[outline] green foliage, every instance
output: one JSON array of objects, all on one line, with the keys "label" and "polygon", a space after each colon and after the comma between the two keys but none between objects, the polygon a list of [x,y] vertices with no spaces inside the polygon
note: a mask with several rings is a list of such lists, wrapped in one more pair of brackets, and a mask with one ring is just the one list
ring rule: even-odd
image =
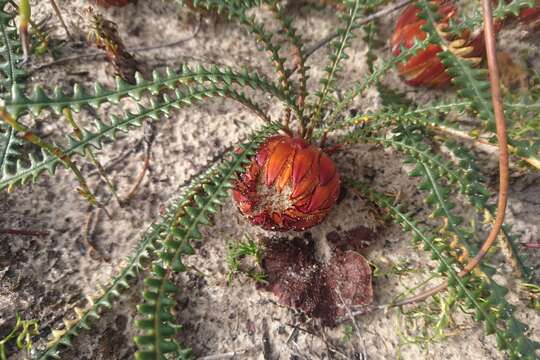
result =
[{"label": "green foliage", "polygon": [[32,345],[32,341],[31,337],[34,336],[39,335],[39,325],[37,320],[23,320],[18,313],[16,316],[16,323],[10,333],[2,339],[0,339],[0,360],[7,360],[6,344],[15,339],[15,341],[17,348],[22,350],[23,348],[30,352]]},{"label": "green foliage", "polygon": [[[493,14],[496,21],[506,19],[510,16],[517,16],[521,10],[527,8],[535,6],[535,0],[513,0],[509,1],[501,1],[497,2],[495,7],[493,10]],[[462,17],[459,19],[459,23],[453,20],[449,23],[451,24],[450,31],[451,33],[460,36],[466,29],[479,29],[483,24],[483,15],[481,9],[474,9],[473,13]]]},{"label": "green foliage", "polygon": [[75,320],[64,320],[64,329],[60,330],[53,330],[53,335],[51,340],[46,344],[46,348],[33,358],[40,360],[57,359],[61,358],[60,351],[61,347],[72,346],[72,339],[77,336],[84,330],[88,330],[91,325],[91,321],[100,318],[104,311],[112,308],[116,299],[120,296],[123,291],[128,288],[133,279],[137,278],[140,272],[146,267],[145,264],[151,256],[157,245],[162,233],[171,227],[176,219],[177,214],[182,203],[181,199],[174,202],[169,206],[159,222],[152,224],[142,237],[132,256],[129,258],[118,273],[106,287],[101,287],[97,295],[88,299],[89,305],[84,309],[75,308]]},{"label": "green foliage", "polygon": [[400,206],[394,205],[394,200],[383,195],[356,182],[351,184],[375,203],[389,212],[389,216],[405,230],[412,233],[414,242],[423,245],[424,249],[431,252],[433,258],[439,262],[438,272],[448,276],[450,295],[457,301],[461,301],[464,307],[474,312],[475,320],[484,322],[486,333],[495,335],[498,346],[506,351],[511,359],[536,359],[535,350],[540,348],[540,344],[531,340],[525,335],[529,327],[513,316],[514,306],[509,304],[504,298],[508,290],[494,282],[491,277],[494,275],[482,276],[471,273],[463,277],[458,276],[457,267],[459,262],[451,255],[453,249],[433,232],[418,225],[418,221],[413,220]]},{"label": "green foliage", "polygon": [[[7,12],[8,0],[0,0],[0,71],[3,76],[0,79],[0,93],[3,98],[9,98],[11,89],[18,86],[18,83],[24,80],[24,72],[18,67],[22,60],[20,55],[21,49],[15,24],[14,15]],[[0,123],[0,177],[12,171],[17,167],[17,162],[20,156],[23,143],[16,135],[16,131],[10,127]]]},{"label": "green foliage", "polygon": [[350,342],[354,333],[354,327],[350,324],[346,324],[344,325],[343,326],[343,332],[342,341],[345,342]]},{"label": "green foliage", "polygon": [[406,60],[411,56],[415,55],[426,47],[430,43],[426,40],[422,41],[415,40],[411,47],[408,49],[403,48],[399,56],[392,57],[373,69],[370,73],[366,74],[362,80],[355,83],[351,88],[346,90],[342,100],[337,103],[328,117],[326,124],[321,124],[321,127],[326,127],[333,124],[336,118],[343,115],[343,114],[355,99],[371,86],[377,84],[382,76],[386,75],[390,70],[398,64]]},{"label": "green foliage", "polygon": [[[516,148],[515,153],[520,156],[537,159],[540,159],[540,137],[537,135],[540,134],[540,97],[533,91],[530,95],[518,97],[513,97],[505,101],[505,115],[508,125],[508,134],[511,144]],[[494,136],[489,140],[495,141]]]},{"label": "green foliage", "polygon": [[[145,106],[140,103],[135,113],[126,113],[123,117],[111,116],[109,124],[97,119],[95,126],[96,130],[82,129],[83,138],[77,139],[69,135],[66,147],[61,150],[69,157],[78,154],[82,155],[89,146],[99,150],[106,139],[116,139],[118,132],[126,132],[131,128],[141,126],[144,120],[149,119],[157,120],[161,116],[168,118],[173,114],[173,110],[192,105],[209,97],[227,97],[237,101],[253,111],[264,120],[269,121],[265,113],[243,93],[232,88],[233,83],[245,87],[249,87],[271,93],[283,98],[288,98],[279,89],[257,74],[249,73],[245,68],[240,74],[228,69],[221,70],[215,66],[207,70],[201,66],[194,70],[184,65],[180,75],[168,70],[164,76],[155,72],[153,81],[147,82],[138,77],[137,85],[130,85],[120,80],[116,90],[109,91],[98,85],[94,95],[89,95],[79,86],[75,86],[73,96],[69,97],[57,90],[53,98],[47,97],[41,88],[37,88],[32,100],[19,93],[14,96],[12,102],[7,102],[6,108],[15,116],[21,116],[24,111],[31,111],[36,116],[45,108],[49,108],[60,114],[65,107],[78,112],[83,105],[97,107],[106,102],[116,102],[127,96],[140,99],[144,91],[156,93],[164,88],[174,89],[182,81],[193,81],[200,85],[188,87],[184,90],[177,88],[171,93],[164,95],[162,100],[152,99],[150,105]],[[34,180],[45,171],[54,174],[58,165],[62,164],[62,159],[42,149],[38,156],[30,154],[29,163],[6,164],[6,169],[0,178],[0,189],[15,187]],[[295,105],[293,99],[290,104]]]},{"label": "green foliage", "polygon": [[[497,207],[493,204],[489,204],[485,201],[494,195],[485,186],[483,177],[480,175],[480,171],[475,162],[474,157],[467,149],[452,141],[444,143],[457,159],[458,167],[452,166],[440,169],[447,177],[452,177],[459,182],[460,191],[468,197],[471,204],[475,206],[479,214],[484,210],[490,218],[494,218]],[[526,254],[520,254],[518,247],[518,235],[512,234],[510,224],[503,225],[500,237],[501,241],[501,246],[505,248],[508,253],[519,276],[526,282],[533,281],[535,276],[534,269],[526,264]]]},{"label": "green foliage", "polygon": [[4,75],[0,82],[1,92],[3,96],[10,91],[13,85],[24,80],[25,72],[18,67],[22,60],[21,54],[21,47],[17,30],[15,26],[15,14],[7,12],[6,7],[9,6],[9,0],[0,0],[0,72]]},{"label": "green foliage", "polygon": [[138,336],[134,339],[139,348],[135,358],[140,360],[153,359],[165,359],[166,354],[173,353],[178,354],[181,349],[173,337],[180,327],[174,323],[174,318],[171,311],[175,304],[174,295],[179,291],[170,278],[175,273],[187,270],[181,260],[183,256],[195,254],[190,241],[200,241],[204,238],[199,229],[200,225],[210,225],[212,215],[218,211],[227,197],[233,181],[238,173],[243,171],[243,166],[248,163],[260,145],[266,138],[280,129],[280,125],[272,124],[250,137],[249,141],[239,146],[240,152],[236,151],[229,153],[229,159],[209,170],[207,174],[196,181],[187,189],[180,203],[174,220],[169,228],[162,232],[157,253],[158,258],[153,262],[150,276],[145,278],[145,289],[143,293],[144,302],[138,306],[138,311],[142,318],[137,321],[137,326],[143,331],[143,335]]},{"label": "green foliage", "polygon": [[129,84],[118,78],[116,89],[110,90],[98,83],[95,87],[93,94],[89,94],[81,85],[74,85],[72,95],[66,95],[58,85],[53,91],[53,96],[48,96],[43,88],[39,86],[35,88],[32,96],[28,97],[18,88],[14,89],[11,99],[6,99],[5,107],[11,115],[17,118],[30,111],[35,117],[44,109],[49,109],[60,115],[66,107],[78,113],[84,105],[98,109],[103,103],[117,103],[122,99],[128,97],[136,101],[140,100],[145,93],[156,95],[165,90],[175,90],[183,85],[189,90],[194,85],[208,86],[212,85],[220,86],[228,90],[235,84],[243,88],[248,87],[277,97],[290,105],[295,106],[294,102],[274,84],[261,75],[246,68],[238,71],[228,68],[220,68],[214,65],[208,68],[199,65],[194,69],[185,64],[178,73],[170,69],[166,70],[164,74],[157,72],[153,72],[153,79],[148,81],[142,78],[140,74],[136,74],[136,84]]},{"label": "green foliage", "polygon": [[244,273],[257,282],[264,282],[265,274],[262,272],[254,270],[243,270],[241,266],[241,261],[247,257],[253,257],[257,265],[261,265],[262,255],[262,249],[252,238],[247,241],[234,241],[229,244],[226,260],[229,268],[227,275],[227,283],[229,287],[232,283],[233,279],[238,273]]},{"label": "green foliage", "polygon": [[193,6],[197,7],[201,7],[210,10],[214,10],[218,12],[218,13],[231,11],[244,11],[250,8],[261,5],[261,0],[193,0]]},{"label": "green foliage", "polygon": [[312,122],[312,127],[317,126],[313,122],[321,120],[321,113],[323,108],[328,102],[335,103],[336,101],[328,97],[331,93],[335,92],[336,78],[337,73],[342,70],[341,62],[347,58],[346,49],[350,47],[353,37],[353,27],[361,12],[361,5],[360,0],[346,2],[347,8],[347,13],[340,19],[344,22],[344,27],[338,29],[339,38],[330,44],[331,53],[329,57],[330,63],[324,68],[326,75],[320,81],[321,89],[315,93],[319,99]]},{"label": "green foliage", "polygon": [[[396,56],[375,61],[374,49],[385,45],[376,39],[377,25],[359,23],[360,17],[377,10],[385,0],[348,0],[335,39],[330,45],[329,58],[317,91],[312,94],[308,91],[308,57],[301,34],[279,0],[193,0],[193,6],[227,16],[250,32],[273,66],[276,82],[246,67],[188,66],[153,73],[152,79],[145,79],[138,73],[134,85],[118,80],[113,90],[99,84],[91,91],[78,84],[66,93],[64,84],[54,84],[50,90],[37,84],[30,93],[21,67],[20,45],[13,15],[5,12],[9,0],[0,0],[0,89],[4,111],[0,125],[0,189],[10,190],[35,180],[45,173],[54,174],[59,165],[71,169],[82,183],[86,176],[73,163],[98,148],[107,151],[106,144],[119,140],[119,134],[141,126],[145,121],[172,118],[177,110],[217,97],[230,99],[245,107],[268,125],[188,184],[184,194],[170,206],[164,216],[145,233],[138,246],[117,275],[91,299],[85,309],[75,309],[75,316],[66,317],[63,330],[54,330],[52,339],[35,358],[42,360],[60,358],[62,346],[71,346],[73,339],[109,308],[140,272],[144,274],[143,300],[138,307],[136,359],[191,359],[192,353],[178,342],[177,334],[181,327],[173,315],[178,288],[174,276],[187,270],[183,262],[186,256],[194,254],[193,241],[203,241],[202,226],[212,226],[212,218],[225,202],[233,182],[266,138],[281,130],[298,133],[307,138],[326,138],[341,130],[338,140],[350,143],[369,142],[397,150],[414,169],[409,175],[419,178],[425,201],[439,227],[425,228],[403,211],[404,206],[351,180],[353,186],[389,213],[439,264],[437,274],[448,278],[450,291],[433,306],[416,310],[433,332],[426,332],[426,339],[441,339],[456,305],[473,311],[476,320],[484,322],[487,334],[495,334],[498,344],[513,359],[535,359],[537,344],[526,337],[527,326],[514,317],[514,307],[505,300],[506,289],[493,280],[494,269],[484,263],[474,272],[463,277],[458,276],[460,269],[478,250],[477,229],[469,227],[456,210],[458,192],[466,199],[471,211],[488,223],[496,212],[489,200],[493,196],[485,184],[472,153],[460,144],[447,141],[448,129],[467,133],[462,124],[451,119],[465,115],[482,121],[480,130],[494,141],[494,118],[486,69],[474,67],[468,61],[446,50],[439,54],[453,80],[458,95],[419,106],[383,81],[392,68],[432,44],[446,45],[446,40],[436,29],[437,11],[429,1],[418,1],[428,37]],[[505,111],[509,121],[509,134],[514,153],[534,162],[540,150],[539,123],[540,97],[536,88],[529,96],[505,98]],[[100,109],[111,103],[121,107],[124,101],[136,104],[136,110],[96,121],[91,128],[81,128],[79,135],[72,133],[77,124],[72,120],[69,134],[56,143],[44,142],[37,129],[23,125],[25,118],[33,120],[47,112],[49,118],[56,119],[87,108]],[[357,29],[364,29],[369,71],[348,89],[341,89],[337,83]],[[506,239],[502,244],[525,281],[533,281],[534,275],[515,245],[517,239],[506,225],[501,237]],[[228,282],[240,269],[240,259],[247,256],[261,257],[260,250],[253,241],[232,244],[227,258],[230,268]],[[348,117],[348,109],[356,98],[374,86],[381,96],[381,106],[375,111]],[[277,100],[284,105],[283,124],[274,123],[264,104],[256,103],[253,93]],[[531,0],[500,1],[495,15],[502,18],[533,4]],[[262,17],[253,15],[252,7],[261,6],[272,13],[279,27],[279,35],[271,30]],[[472,26],[481,22],[481,15],[475,13],[460,23]],[[453,22],[448,31],[456,34],[463,30],[462,25]],[[397,267],[390,273],[405,277],[410,270]],[[259,272],[247,273],[262,281]],[[453,156],[444,156],[440,147]],[[92,152],[92,163],[99,164]],[[288,125],[295,120],[298,128]]]},{"label": "green foliage", "polygon": [[273,34],[267,31],[263,25],[255,20],[255,16],[250,16],[246,15],[246,9],[256,4],[251,2],[240,4],[236,1],[203,0],[199,1],[195,1],[193,5],[202,6],[210,10],[214,10],[219,13],[224,12],[230,18],[245,26],[254,35],[256,42],[262,44],[261,50],[270,53],[269,60],[275,67],[276,73],[283,91],[287,94],[289,92],[288,73],[285,68],[285,61],[287,60],[279,55],[280,46],[273,42]]},{"label": "green foliage", "polygon": [[[277,0],[266,0],[275,16],[281,23],[283,31],[293,48],[291,57],[293,68],[298,69],[300,80],[297,102],[300,112],[300,125],[302,133],[304,130],[306,120],[303,116],[303,105],[308,95],[307,88],[307,84],[308,76],[307,72],[308,68],[305,64],[306,60],[306,55],[303,48],[303,44],[302,40],[294,26],[292,18],[286,15],[284,7],[280,5]],[[292,70],[288,70],[286,73],[286,80],[292,74]]]},{"label": "green foliage", "polygon": [[[468,59],[460,57],[454,54],[449,50],[442,50],[438,55],[452,77],[452,82],[457,90],[457,94],[463,98],[471,101],[470,109],[479,115],[480,118],[486,121],[485,129],[493,133],[495,132],[495,123],[490,91],[489,79],[487,69],[474,67]],[[428,38],[431,43],[447,45],[447,41],[440,35],[436,28],[437,21],[440,17],[433,6],[428,1],[423,0],[418,2],[418,6],[421,10],[419,17],[426,19],[427,22],[423,29],[429,34]],[[540,140],[537,135],[533,138],[524,136],[517,136],[509,138],[509,143],[517,148],[519,155],[529,157],[537,157],[540,152]],[[533,6],[535,2],[526,0],[516,0],[506,5],[502,5],[501,1],[495,13],[499,16],[503,17],[510,13],[517,14],[519,10],[527,6]],[[497,140],[493,137],[491,141],[495,142]],[[533,120],[531,124],[538,123]],[[525,129],[527,133],[531,129]],[[447,49],[446,45],[442,49]],[[509,128],[517,126],[515,124]]]},{"label": "green foliage", "polygon": [[406,310],[402,308],[397,308],[396,311],[398,317],[397,324],[397,330],[400,335],[401,342],[407,344],[416,344],[427,348],[431,343],[445,340],[448,336],[449,329],[453,329],[454,323],[451,315],[456,311],[457,305],[455,299],[450,296],[436,295],[424,304],[421,304],[415,308]]},{"label": "green foliage", "polygon": [[537,311],[540,311],[540,285],[533,284],[527,283],[521,283],[520,286],[520,290],[524,293],[525,293],[529,302],[529,307]]},{"label": "green foliage", "polygon": [[[353,128],[359,124],[375,129],[379,129],[396,124],[402,124],[417,125],[423,128],[429,128],[446,132],[455,130],[474,141],[474,135],[470,135],[463,129],[463,125],[459,122],[447,120],[458,115],[466,115],[467,111],[471,110],[472,100],[449,100],[437,101],[426,105],[420,106],[406,102],[403,95],[378,85],[384,97],[382,102],[387,102],[382,110],[375,112],[368,112],[359,116],[345,117],[339,121],[326,123],[324,127],[315,133],[318,137],[324,132]],[[505,99],[504,103],[505,111],[508,121],[508,128],[510,135],[509,142],[517,147],[509,149],[511,153],[520,156],[529,161],[538,163],[540,159],[540,138],[535,128],[539,126],[537,108],[539,104],[531,95],[517,100],[510,98]],[[491,136],[488,141],[496,143],[496,138]],[[477,130],[471,129],[471,133]]]},{"label": "green foliage", "polygon": [[[405,125],[405,121],[398,120],[398,125],[393,130],[394,135],[390,137],[378,136],[369,132],[370,128],[355,129],[344,137],[344,141],[353,142],[362,140],[379,143],[387,147],[393,147],[407,156],[406,163],[414,164],[416,168],[409,174],[414,177],[422,177],[425,181],[419,185],[419,189],[429,191],[429,195],[425,199],[427,204],[435,207],[432,217],[445,219],[445,230],[449,230],[455,234],[464,248],[462,256],[475,255],[477,251],[476,247],[471,241],[474,235],[474,231],[467,231],[462,228],[463,218],[453,214],[452,209],[456,206],[450,197],[452,190],[449,186],[455,188],[468,199],[470,204],[476,209],[478,216],[483,216],[487,213],[490,218],[494,217],[496,206],[487,202],[493,194],[483,184],[484,180],[475,164],[471,154],[463,147],[454,142],[446,142],[447,146],[458,160],[458,167],[449,160],[445,160],[441,154],[434,154],[430,146],[423,141],[430,136],[421,125]],[[531,281],[534,277],[533,269],[525,264],[523,257],[518,253],[516,237],[510,233],[510,226],[504,225],[502,235],[504,244],[510,254],[510,258],[519,275],[526,281]]]},{"label": "green foliage", "polygon": [[[452,77],[452,81],[458,90],[457,93],[461,97],[472,100],[472,107],[479,115],[483,119],[487,121],[487,128],[491,131],[495,131],[495,124],[490,92],[490,87],[487,75],[487,70],[480,68],[474,68],[469,60],[460,57],[453,54],[446,45],[438,55],[446,67],[448,72]],[[418,6],[421,10],[419,16],[427,21],[423,28],[428,35],[429,41],[434,44],[446,44],[447,42],[436,29],[436,25],[440,17],[433,5],[427,1],[423,0],[418,2]]]}]

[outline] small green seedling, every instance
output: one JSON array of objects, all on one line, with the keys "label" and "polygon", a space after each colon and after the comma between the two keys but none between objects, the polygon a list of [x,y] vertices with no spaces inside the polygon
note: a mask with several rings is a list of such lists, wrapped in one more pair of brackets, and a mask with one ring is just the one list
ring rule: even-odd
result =
[{"label": "small green seedling", "polygon": [[[244,273],[250,278],[254,280],[258,283],[262,283],[265,282],[265,274],[262,272],[255,269],[260,266],[262,257],[262,248],[253,240],[248,238],[248,241],[243,241],[231,242],[228,247],[227,261],[229,269],[227,276],[227,285],[230,286],[235,276],[240,273]],[[257,266],[245,270],[243,265],[242,267],[243,260],[248,257],[254,257]]]}]

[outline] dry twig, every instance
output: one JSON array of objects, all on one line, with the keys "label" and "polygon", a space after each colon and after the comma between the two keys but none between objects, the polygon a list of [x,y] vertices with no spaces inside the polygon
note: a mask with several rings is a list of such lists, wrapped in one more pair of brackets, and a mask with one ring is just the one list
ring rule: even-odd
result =
[{"label": "dry twig", "polygon": [[131,189],[123,202],[125,203],[130,201],[132,197],[136,194],[150,166],[151,148],[156,136],[155,131],[155,125],[150,122],[145,122],[143,143],[145,146],[145,151],[143,167],[137,178],[135,183]]},{"label": "dry twig", "polygon": [[8,228],[6,229],[0,228],[0,234],[13,235],[30,236],[45,237],[49,235],[49,231],[45,230],[41,230],[21,229]]}]

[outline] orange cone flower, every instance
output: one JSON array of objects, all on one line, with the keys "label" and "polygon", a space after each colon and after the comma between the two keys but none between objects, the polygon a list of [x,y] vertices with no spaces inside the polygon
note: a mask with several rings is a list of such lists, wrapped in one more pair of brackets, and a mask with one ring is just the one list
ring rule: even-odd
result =
[{"label": "orange cone flower", "polygon": [[267,230],[284,231],[290,230],[301,231],[320,223],[328,214],[338,197],[340,189],[340,177],[332,159],[319,148],[309,144],[302,139],[289,136],[281,135],[269,138],[259,149],[257,154],[237,181],[233,190],[233,197],[236,202],[241,213],[247,217],[252,224],[260,226]]},{"label": "orange cone flower", "polygon": [[[437,44],[429,44],[427,47],[397,66],[398,71],[408,85],[417,86],[440,87],[450,84],[451,76],[446,72],[446,68],[437,54],[443,49]],[[471,40],[468,32],[464,33],[460,38],[454,39],[447,38],[445,31],[449,21],[457,15],[457,10],[452,1],[444,0],[432,0],[438,7],[438,13],[441,17],[437,26],[439,33],[449,41],[449,50],[461,57],[466,58],[475,64],[481,62],[484,51],[484,42],[481,34]],[[428,36],[422,28],[427,21],[418,17],[420,10],[416,5],[412,4],[407,7],[399,17],[391,41],[391,48],[394,56],[398,56],[401,52],[401,47],[409,48],[413,46],[415,39],[424,40]]]}]

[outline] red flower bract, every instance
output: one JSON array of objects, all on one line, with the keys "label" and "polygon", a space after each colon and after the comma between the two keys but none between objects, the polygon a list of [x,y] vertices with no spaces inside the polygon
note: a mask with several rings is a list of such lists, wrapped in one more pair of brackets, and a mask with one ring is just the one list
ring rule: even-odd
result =
[{"label": "red flower bract", "polygon": [[268,230],[285,231],[289,230],[302,231],[323,221],[338,198],[340,187],[340,177],[332,159],[319,148],[309,144],[300,138],[281,135],[269,138],[259,149],[257,154],[237,181],[233,190],[233,197],[237,204],[241,213],[247,216],[251,223],[262,227]]},{"label": "red flower bract", "polygon": [[[441,87],[450,83],[451,77],[447,74],[445,66],[437,55],[443,49],[435,44],[430,44],[423,50],[412,56],[406,61],[398,64],[397,68],[399,73],[409,85],[420,86]],[[407,7],[399,17],[391,41],[391,48],[394,56],[398,56],[401,52],[401,47],[409,48],[413,46],[415,39],[423,40],[428,36],[422,28],[427,21],[418,17],[420,10],[413,4]],[[481,62],[484,51],[484,44],[482,36],[477,36],[472,41],[467,31],[460,38],[454,39],[446,38],[449,42],[449,50],[460,57],[467,58],[475,64]],[[438,5],[438,13],[441,17],[437,25],[439,32],[443,37],[447,36],[444,31],[448,25],[449,20],[457,16],[457,10],[452,1],[442,0],[433,0],[434,4]]]}]

